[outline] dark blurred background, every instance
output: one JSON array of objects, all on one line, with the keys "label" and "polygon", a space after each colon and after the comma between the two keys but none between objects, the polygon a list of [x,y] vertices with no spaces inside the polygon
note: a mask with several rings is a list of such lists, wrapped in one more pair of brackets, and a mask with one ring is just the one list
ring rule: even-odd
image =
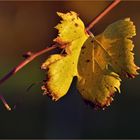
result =
[{"label": "dark blurred background", "polygon": [[[40,64],[46,59],[47,54],[44,55],[36,59],[7,81],[2,85],[0,87],[0,94],[4,95],[8,102],[12,107],[16,104],[16,108],[11,112],[7,112],[0,100],[0,138],[140,138],[140,82],[140,78],[138,75],[135,79],[123,81],[121,87],[121,94],[116,94],[114,102],[105,111],[99,110],[95,111],[84,103],[80,95],[76,89],[74,81],[67,95],[57,102],[51,101],[47,96],[43,96],[40,88],[41,84],[39,83],[36,85],[28,92],[26,90],[32,83],[39,82],[45,77],[45,73],[40,70]],[[61,1],[45,1],[43,2],[0,2],[0,78],[12,68],[23,60],[22,55],[29,50],[32,51],[37,51],[42,49],[46,46],[50,44],[57,34],[57,31],[53,28],[60,20],[56,13],[58,11],[63,12],[67,12],[72,10],[78,13],[86,25],[112,1],[76,1],[67,2]],[[134,39],[135,48],[134,48],[136,64],[140,66],[140,2],[132,1],[123,1],[113,10],[100,21],[92,30],[95,35],[100,33],[110,24],[117,20],[129,17],[133,20],[137,28],[137,35]]]}]

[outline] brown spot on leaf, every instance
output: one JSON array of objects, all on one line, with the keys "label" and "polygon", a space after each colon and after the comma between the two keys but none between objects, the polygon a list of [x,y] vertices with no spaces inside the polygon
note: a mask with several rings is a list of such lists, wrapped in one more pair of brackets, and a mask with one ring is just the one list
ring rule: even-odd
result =
[{"label": "brown spot on leaf", "polygon": [[76,18],[72,18],[72,21],[76,20],[74,19]]},{"label": "brown spot on leaf", "polygon": [[88,58],[86,61],[87,63],[91,61],[89,60]]},{"label": "brown spot on leaf", "polygon": [[75,25],[77,28],[79,26],[76,22]]},{"label": "brown spot on leaf", "polygon": [[83,44],[82,49],[85,49],[87,47],[84,45]]}]

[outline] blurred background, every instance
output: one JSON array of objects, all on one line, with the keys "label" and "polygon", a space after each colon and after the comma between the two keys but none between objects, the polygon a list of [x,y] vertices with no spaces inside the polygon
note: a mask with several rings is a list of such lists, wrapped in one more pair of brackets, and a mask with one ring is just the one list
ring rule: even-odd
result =
[{"label": "blurred background", "polygon": [[[76,89],[75,79],[67,95],[63,97],[60,101],[56,102],[51,101],[47,96],[43,96],[40,88],[41,84],[36,84],[28,93],[26,90],[32,83],[39,82],[45,79],[45,73],[40,70],[40,65],[46,58],[48,54],[45,54],[36,59],[25,67],[19,72],[0,86],[0,94],[4,95],[4,96],[12,108],[16,104],[16,108],[11,112],[7,112],[0,100],[0,138],[82,138],[140,138],[140,78],[138,75],[135,79],[123,81],[121,87],[121,94],[116,94],[114,102],[105,111],[99,110],[95,111],[84,103],[80,95]],[[53,39],[57,36],[57,31],[53,28],[60,20],[56,13],[58,11],[63,12],[74,11],[78,13],[86,25],[88,25],[92,19],[98,15],[105,7],[111,3],[111,1],[59,1],[29,2],[0,2],[0,78],[25,58],[21,55],[28,51],[38,51],[51,44]],[[136,64],[140,66],[140,2],[136,1],[123,1],[99,22],[92,30],[95,36],[100,33],[110,24],[117,20],[129,17],[133,20],[137,28],[137,35],[134,39],[135,48],[134,48]]]}]

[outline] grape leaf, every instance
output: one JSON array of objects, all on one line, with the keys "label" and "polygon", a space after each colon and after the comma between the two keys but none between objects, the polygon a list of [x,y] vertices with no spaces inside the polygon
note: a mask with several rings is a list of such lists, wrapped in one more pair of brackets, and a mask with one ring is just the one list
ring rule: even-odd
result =
[{"label": "grape leaf", "polygon": [[67,13],[66,14],[58,12],[57,11],[58,16],[59,16],[63,19],[60,24],[59,24],[55,27],[58,31],[59,32],[58,37],[53,40],[58,43],[59,45],[60,43],[60,47],[65,49],[66,53],[71,53],[71,50],[76,48],[77,49],[75,46],[71,45],[70,44],[74,41],[79,39],[83,40],[82,37],[87,39],[87,35],[88,36],[86,32],[85,31],[85,27],[82,21],[75,12],[72,11]]},{"label": "grape leaf", "polygon": [[57,100],[66,94],[70,86],[73,79],[73,77],[77,75],[77,66],[78,60],[82,45],[83,45],[85,41],[88,37],[88,35],[85,31],[85,28],[83,23],[80,18],[79,18],[75,12],[70,12],[65,14],[61,13],[58,12],[57,14],[63,19],[60,24],[59,24],[55,27],[57,28],[59,32],[59,36],[55,39],[53,40],[56,42],[60,45],[60,48],[64,48],[66,53],[67,54],[55,54],[50,56],[42,65],[42,69],[47,69],[47,80],[42,88],[44,90],[44,94],[47,94],[52,97],[53,100]]},{"label": "grape leaf", "polygon": [[106,28],[104,32],[100,35],[96,37],[96,38],[105,49],[108,54],[109,54],[110,58],[110,62],[114,71],[124,77],[128,77],[133,78],[138,74],[137,69],[138,71],[139,67],[135,65],[134,60],[134,54],[132,53],[134,46],[132,40],[130,40],[132,37],[136,35],[136,30],[134,25],[130,18],[125,18],[127,19],[117,21]]},{"label": "grape leaf", "polygon": [[56,29],[58,29],[58,37],[54,39],[54,42],[58,44],[60,48],[64,49],[66,54],[55,54],[50,56],[42,65],[42,69],[47,70],[47,75],[46,80],[42,88],[45,94],[49,95],[55,101],[64,96],[67,92],[70,86],[74,76],[77,76],[77,87],[85,101],[91,105],[93,105],[97,108],[104,108],[107,106],[109,106],[113,99],[114,94],[116,91],[120,91],[120,87],[121,79],[125,77],[133,78],[138,74],[137,70],[139,69],[134,62],[134,54],[132,53],[134,45],[130,39],[136,34],[135,27],[132,22],[129,18],[115,22],[107,27],[104,32],[97,36],[90,35],[90,36],[86,33],[84,25],[80,18],[79,18],[75,12],[65,13],[57,13],[62,19],[61,23],[56,26]]},{"label": "grape leaf", "polygon": [[120,83],[121,79],[120,79],[118,74],[114,72],[108,67],[109,63],[108,55],[104,49],[105,48],[99,47],[101,46],[96,46],[95,41],[96,40],[90,37],[86,42],[84,45],[79,58],[78,67],[78,71],[79,75],[78,78],[77,87],[79,91],[83,97],[85,101],[86,102],[96,108],[100,108],[100,107],[104,108],[105,106],[109,106],[111,101],[113,100],[112,96],[114,95],[112,94],[118,90],[119,92],[120,90]]},{"label": "grape leaf", "polygon": [[125,20],[120,20],[110,25],[106,28],[104,32],[96,37],[91,37],[87,40],[82,48],[81,53],[79,58],[78,67],[79,76],[78,78],[77,87],[81,94],[85,100],[85,101],[91,105],[93,105],[97,108],[103,108],[107,106],[109,106],[113,99],[114,93],[118,90],[120,93],[120,81],[121,81],[120,77],[125,76],[133,77],[138,74],[137,70],[140,69],[134,63],[134,59],[132,51],[134,46],[131,41],[130,38],[131,38],[136,34],[135,31],[135,27],[130,19],[123,19]]}]

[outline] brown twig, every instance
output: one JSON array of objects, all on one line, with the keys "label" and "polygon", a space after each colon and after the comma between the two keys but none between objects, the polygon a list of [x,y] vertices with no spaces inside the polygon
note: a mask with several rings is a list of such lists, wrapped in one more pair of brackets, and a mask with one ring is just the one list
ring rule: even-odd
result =
[{"label": "brown twig", "polygon": [[87,32],[90,31],[91,28],[93,28],[93,26],[97,23],[106,15],[108,14],[106,13],[108,13],[122,1],[120,0],[115,0],[106,8],[94,19],[93,18],[93,22],[92,20],[91,22],[86,29]]},{"label": "brown twig", "polygon": [[50,47],[48,47],[42,50],[35,53],[31,53],[29,57],[28,57],[18,65],[15,67],[7,74],[1,79],[0,80],[0,84],[2,84],[3,83],[13,75],[16,73],[25,66],[37,57],[49,51],[53,50],[57,48],[58,47],[54,45]]},{"label": "brown twig", "polygon": [[[24,55],[26,59],[20,63],[15,67],[7,74],[1,79],[0,80],[0,85],[3,83],[12,76],[25,66],[32,61],[37,57],[49,51],[53,50],[57,48],[58,47],[54,45],[51,47],[49,47],[35,53],[28,52]],[[122,0],[114,0],[105,10],[101,12],[102,13],[98,15],[89,25],[86,29],[87,32],[89,32],[92,27],[100,20],[110,11],[116,6],[117,6],[117,4]]]},{"label": "brown twig", "polygon": [[7,110],[10,111],[11,111],[11,108],[6,101],[2,95],[0,95],[0,99],[4,105]]}]

